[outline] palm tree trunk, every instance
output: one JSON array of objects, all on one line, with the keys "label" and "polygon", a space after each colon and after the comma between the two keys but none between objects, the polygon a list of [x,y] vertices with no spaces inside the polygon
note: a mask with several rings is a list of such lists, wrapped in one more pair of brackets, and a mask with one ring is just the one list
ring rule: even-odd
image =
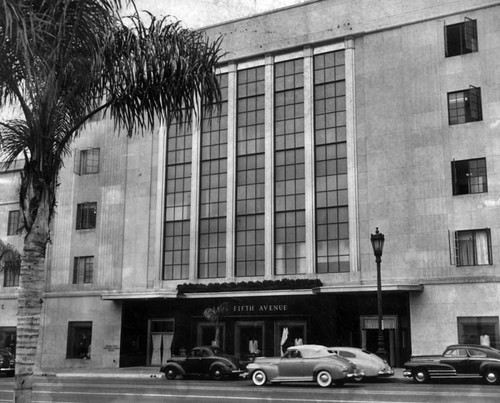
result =
[{"label": "palm tree trunk", "polygon": [[43,300],[43,293],[45,289],[45,252],[49,234],[50,214],[49,190],[46,186],[38,203],[36,217],[31,228],[25,238],[21,266],[18,301],[17,335],[15,381],[15,403],[31,402],[34,370],[37,356],[37,349]]}]

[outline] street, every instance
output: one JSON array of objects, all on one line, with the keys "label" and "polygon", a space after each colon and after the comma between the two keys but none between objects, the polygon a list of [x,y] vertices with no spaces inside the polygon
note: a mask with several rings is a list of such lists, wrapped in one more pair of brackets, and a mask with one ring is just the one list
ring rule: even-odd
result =
[{"label": "street", "polygon": [[[314,383],[287,384],[259,387],[254,386],[249,380],[225,381],[196,380],[198,379],[168,381],[156,378],[148,379],[82,378],[65,379],[54,377],[36,377],[33,402],[63,402],[67,403],[80,402],[98,403],[149,402],[264,402],[353,402],[357,403],[370,402],[451,402],[472,402],[476,403],[500,401],[500,386],[484,385],[480,382],[459,382],[445,381],[423,385],[415,385],[409,380],[396,382],[389,380],[358,384],[347,384],[342,387],[320,388]],[[0,402],[12,402],[13,378],[0,378]]]}]

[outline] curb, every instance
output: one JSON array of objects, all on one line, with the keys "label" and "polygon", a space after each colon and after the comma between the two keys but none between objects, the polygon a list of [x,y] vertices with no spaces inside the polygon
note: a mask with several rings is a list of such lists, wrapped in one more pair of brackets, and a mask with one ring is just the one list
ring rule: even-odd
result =
[{"label": "curb", "polygon": [[164,378],[164,374],[161,373],[155,374],[146,373],[148,374],[129,373],[91,373],[85,372],[57,373],[53,373],[50,372],[46,373],[34,374],[38,377],[57,378],[113,378],[132,379],[143,378],[141,379],[160,378]]}]

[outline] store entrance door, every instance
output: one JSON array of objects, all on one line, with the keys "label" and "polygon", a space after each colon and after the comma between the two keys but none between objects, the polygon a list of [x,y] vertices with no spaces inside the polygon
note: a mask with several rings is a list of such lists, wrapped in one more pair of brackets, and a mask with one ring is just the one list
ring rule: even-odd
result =
[{"label": "store entrance door", "polygon": [[[398,316],[383,316],[383,323],[384,347],[387,353],[387,362],[393,367],[399,363],[399,345],[398,322]],[[378,350],[378,316],[361,316],[362,348],[374,353]]]},{"label": "store entrance door", "polygon": [[148,322],[148,348],[147,346],[148,356],[147,365],[158,366],[164,363],[171,358],[171,346],[174,333],[174,319],[150,319]]}]

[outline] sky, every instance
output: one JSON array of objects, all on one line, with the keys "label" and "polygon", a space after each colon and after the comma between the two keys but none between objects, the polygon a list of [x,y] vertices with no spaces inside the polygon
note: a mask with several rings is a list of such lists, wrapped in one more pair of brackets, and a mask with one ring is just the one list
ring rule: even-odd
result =
[{"label": "sky", "polygon": [[172,16],[181,21],[189,28],[198,28],[252,15],[278,8],[289,6],[294,4],[306,2],[308,0],[135,0],[137,6],[139,10],[144,9],[149,11],[153,14],[159,16]]}]

